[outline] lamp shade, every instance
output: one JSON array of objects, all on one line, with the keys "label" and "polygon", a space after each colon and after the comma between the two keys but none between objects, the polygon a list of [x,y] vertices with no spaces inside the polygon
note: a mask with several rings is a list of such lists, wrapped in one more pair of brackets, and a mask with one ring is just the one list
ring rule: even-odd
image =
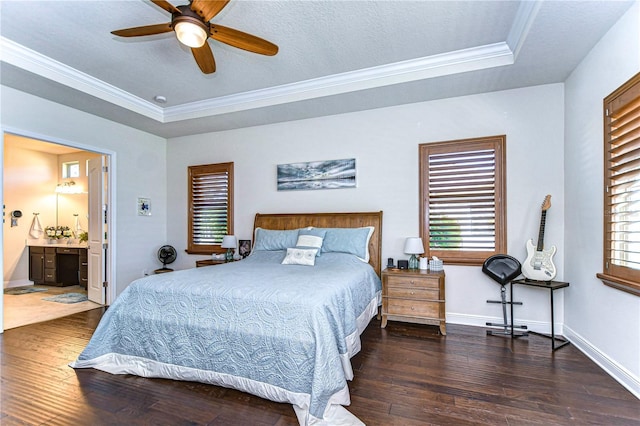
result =
[{"label": "lamp shade", "polygon": [[404,253],[409,254],[420,254],[424,253],[424,248],[422,240],[420,237],[408,237],[405,242]]},{"label": "lamp shade", "polygon": [[223,237],[223,238],[221,246],[223,248],[236,248],[237,244],[237,240],[235,236],[233,235],[227,235]]}]

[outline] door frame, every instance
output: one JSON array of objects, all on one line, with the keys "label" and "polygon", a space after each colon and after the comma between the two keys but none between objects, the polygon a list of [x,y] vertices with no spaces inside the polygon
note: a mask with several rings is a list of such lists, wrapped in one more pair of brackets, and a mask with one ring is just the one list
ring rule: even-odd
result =
[{"label": "door frame", "polygon": [[[115,177],[116,165],[116,151],[97,147],[84,143],[50,136],[22,129],[18,129],[0,125],[0,164],[4,164],[4,140],[5,134],[11,134],[44,142],[67,146],[108,156],[109,170],[107,174],[107,198],[108,208],[107,212],[108,228],[108,242],[106,258],[106,272],[108,285],[105,297],[106,305],[110,305],[115,299],[117,294],[115,281],[116,273],[116,248],[117,228],[115,210],[116,212],[116,181]],[[4,225],[0,230],[0,270],[4,271]],[[4,332],[4,301],[0,296],[0,333]],[[4,176],[0,173],[0,199],[4,200]],[[7,220],[6,215],[3,219]]]}]

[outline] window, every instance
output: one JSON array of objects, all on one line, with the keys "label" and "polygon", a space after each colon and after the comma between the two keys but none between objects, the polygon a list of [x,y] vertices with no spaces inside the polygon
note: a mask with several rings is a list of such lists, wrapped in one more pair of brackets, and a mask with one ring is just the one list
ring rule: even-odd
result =
[{"label": "window", "polygon": [[221,253],[227,250],[220,248],[224,235],[233,234],[233,162],[216,164],[193,166],[188,166],[188,225],[189,231],[187,252],[195,254],[210,254],[216,252]]},{"label": "window", "polygon": [[70,178],[79,177],[80,175],[80,168],[78,160],[73,162],[66,162],[62,163],[62,177],[65,178]]},{"label": "window", "polygon": [[604,99],[604,224],[603,273],[597,275],[605,284],[640,296],[640,73]]},{"label": "window", "polygon": [[506,229],[505,136],[491,137],[423,144],[419,145],[420,167],[420,188],[421,200],[420,211],[421,225],[420,232],[424,242],[427,257],[436,256],[449,264],[480,265],[487,258],[493,254],[506,252]]}]

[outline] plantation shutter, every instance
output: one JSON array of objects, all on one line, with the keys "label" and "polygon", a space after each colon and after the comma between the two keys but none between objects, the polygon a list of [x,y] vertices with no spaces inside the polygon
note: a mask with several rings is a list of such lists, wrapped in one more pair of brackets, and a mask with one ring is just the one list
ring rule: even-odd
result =
[{"label": "plantation shutter", "polygon": [[503,171],[502,156],[504,139],[500,137],[485,139],[478,139],[421,145],[421,161],[424,213],[423,241],[428,241],[428,256],[436,256],[450,263],[467,264],[480,264],[489,256],[503,251],[504,246]]},{"label": "plantation shutter", "polygon": [[220,247],[223,237],[233,233],[232,221],[233,205],[233,163],[224,163],[189,167],[189,246],[187,251],[191,253],[210,253],[225,251]]},{"label": "plantation shutter", "polygon": [[604,230],[604,274],[630,282],[630,287],[640,295],[640,224],[640,73],[604,100],[605,157]]}]

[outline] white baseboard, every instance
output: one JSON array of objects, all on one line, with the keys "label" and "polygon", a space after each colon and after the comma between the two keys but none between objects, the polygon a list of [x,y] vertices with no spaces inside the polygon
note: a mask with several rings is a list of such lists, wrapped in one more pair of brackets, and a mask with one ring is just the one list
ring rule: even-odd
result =
[{"label": "white baseboard", "polygon": [[[611,359],[604,353],[595,347],[589,342],[569,328],[561,324],[555,324],[555,334],[563,337],[570,341],[574,346],[594,362],[615,380],[623,386],[640,400],[640,379]],[[487,329],[486,322],[503,323],[503,317],[490,317],[462,314],[446,313],[446,322],[450,324],[457,324],[482,327]],[[546,334],[550,334],[550,322],[532,321],[524,320],[522,321],[516,320],[516,324],[523,324],[528,326],[528,330]]]},{"label": "white baseboard", "polygon": [[636,376],[610,358],[604,353],[590,343],[581,336],[568,327],[565,327],[565,336],[571,343],[605,371],[619,383],[632,393],[636,398],[640,399],[640,377]]},{"label": "white baseboard", "polygon": [[20,280],[4,281],[4,288],[11,288],[25,286],[34,284],[33,282],[27,279],[22,279]]}]

